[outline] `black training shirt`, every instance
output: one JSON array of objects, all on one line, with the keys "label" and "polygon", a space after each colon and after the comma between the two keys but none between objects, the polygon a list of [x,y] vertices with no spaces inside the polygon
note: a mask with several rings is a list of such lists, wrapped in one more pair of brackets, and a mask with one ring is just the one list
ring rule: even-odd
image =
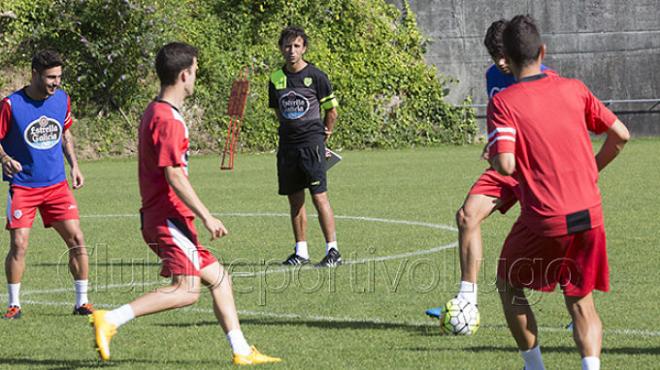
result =
[{"label": "black training shirt", "polygon": [[338,106],[337,101],[333,93],[332,87],[327,75],[309,62],[306,67],[296,73],[288,72],[284,67],[271,74],[269,85],[269,107],[277,109],[280,113],[279,140],[280,147],[302,147],[322,142],[324,138],[324,125],[321,119],[321,108],[328,110]]}]

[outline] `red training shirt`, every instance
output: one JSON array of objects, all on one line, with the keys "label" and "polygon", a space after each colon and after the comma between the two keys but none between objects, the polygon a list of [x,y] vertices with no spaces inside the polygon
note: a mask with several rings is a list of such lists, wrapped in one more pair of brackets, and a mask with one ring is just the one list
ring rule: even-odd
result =
[{"label": "red training shirt", "polygon": [[516,162],[516,176],[520,182],[521,198],[521,221],[534,232],[546,236],[564,235],[602,225],[601,196],[597,185],[598,173],[592,146],[588,131],[598,134],[605,132],[618,118],[598,100],[581,81],[550,75],[540,74],[522,80],[496,95],[489,104],[487,122],[489,137],[488,151],[491,158],[500,153],[514,153]]},{"label": "red training shirt", "polygon": [[153,101],[149,105],[143,115],[140,124],[138,138],[139,183],[142,202],[141,212],[146,219],[174,217],[192,217],[193,213],[178,197],[167,181],[165,175],[164,168],[168,166],[182,166],[187,176],[188,172],[188,151],[189,147],[188,130],[182,116],[175,107],[166,102],[160,101]]}]

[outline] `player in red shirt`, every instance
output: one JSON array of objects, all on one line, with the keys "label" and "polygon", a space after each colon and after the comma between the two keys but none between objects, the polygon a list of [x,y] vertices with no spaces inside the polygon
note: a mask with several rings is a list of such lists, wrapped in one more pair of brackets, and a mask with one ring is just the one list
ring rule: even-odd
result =
[{"label": "player in red shirt", "polygon": [[[609,277],[600,193],[597,184],[598,172],[617,156],[629,138],[627,129],[588,89],[581,81],[543,74],[539,68],[546,51],[532,17],[516,16],[508,24],[503,35],[505,55],[518,83],[501,92],[491,100],[488,110],[489,156],[494,169],[505,176],[514,174],[520,185],[521,214],[505,241],[497,271],[497,283],[507,322],[525,361],[525,370],[544,369],[537,337],[538,331],[533,313],[522,288],[551,292],[559,282],[563,291],[567,308],[574,322],[574,338],[582,357],[582,369],[599,369],[602,340],[602,325],[594,305],[592,294],[593,289],[609,291]],[[608,136],[594,159],[589,131],[598,134],[604,133]]]},{"label": "player in red shirt", "polygon": [[140,193],[142,198],[141,227],[144,240],[162,261],[161,275],[172,278],[172,284],[146,294],[123,306],[111,311],[97,310],[91,317],[98,352],[102,360],[110,360],[109,344],[118,327],[137,317],[191,305],[199,299],[201,284],[209,288],[213,301],[213,307],[218,321],[225,333],[233,351],[232,363],[239,365],[251,365],[278,362],[282,359],[263,355],[248,344],[241,331],[233,296],[231,279],[228,273],[211,253],[199,243],[193,220],[195,215],[200,217],[212,240],[222,237],[228,232],[222,222],[213,216],[197,196],[188,179],[188,129],[179,111],[187,97],[193,94],[197,68],[197,49],[184,43],[170,43],[161,48],[156,57],[156,70],[161,83],[160,94],[147,108],[140,122],[138,152]]}]

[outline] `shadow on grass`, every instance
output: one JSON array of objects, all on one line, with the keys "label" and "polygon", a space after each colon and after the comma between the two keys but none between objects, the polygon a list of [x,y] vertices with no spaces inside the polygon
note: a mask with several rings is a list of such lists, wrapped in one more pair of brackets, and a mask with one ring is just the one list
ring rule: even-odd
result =
[{"label": "shadow on grass", "polygon": [[646,348],[624,347],[617,347],[615,348],[603,348],[603,354],[612,354],[633,355],[660,355],[660,347]]},{"label": "shadow on grass", "polygon": [[49,369],[74,369],[86,367],[86,368],[93,367],[106,367],[110,368],[118,365],[119,364],[114,362],[110,363],[102,363],[98,361],[90,360],[69,360],[47,359],[15,358],[0,358],[0,365],[7,365],[37,367],[46,367]]},{"label": "shadow on grass", "polygon": [[[437,332],[440,336],[440,331],[432,326],[425,326],[413,323],[383,323],[374,321],[330,320],[321,319],[315,320],[307,318],[295,319],[264,319],[242,318],[240,323],[245,325],[274,326],[280,327],[285,326],[304,326],[314,328],[329,329],[378,330],[403,330],[424,335],[434,335],[433,332]],[[182,328],[199,326],[218,325],[217,321],[200,321],[202,322],[176,323],[160,323],[155,325],[162,327],[177,327]]]},{"label": "shadow on grass", "polygon": [[152,365],[154,368],[160,364],[171,364],[180,365],[181,368],[204,368],[218,365],[217,361],[206,361],[198,360],[194,361],[178,360],[169,360],[164,361],[139,359],[123,360],[113,360],[109,362],[103,362],[96,360],[75,360],[53,359],[12,358],[0,358],[0,367],[5,367],[2,365],[26,366],[31,367],[46,367],[49,369],[71,369],[95,367],[100,368],[112,368],[116,366],[127,365]]},{"label": "shadow on grass", "polygon": [[[465,352],[486,352],[491,353],[495,352],[518,353],[517,347],[513,346],[499,347],[501,346],[477,346],[459,347],[437,347],[431,346],[429,347],[417,347],[405,348],[405,350],[412,351],[426,352],[429,351],[454,351],[459,350]],[[644,355],[655,356],[660,355],[660,348],[656,347],[639,348],[637,347],[615,347],[613,348],[603,348],[602,353],[605,355]],[[578,355],[578,349],[574,346],[542,346],[542,352],[547,353],[573,353]]]},{"label": "shadow on grass", "polygon": [[[602,352],[603,354],[624,355],[660,355],[660,348],[658,347],[649,348],[629,347],[613,347],[609,348],[603,348]],[[518,352],[517,348],[513,346],[509,347],[481,346],[476,347],[468,347],[463,350],[478,352],[484,351],[489,352],[501,351],[499,352],[510,352],[508,351]],[[579,350],[574,346],[542,346],[542,352],[551,353],[573,353],[577,354]]]}]

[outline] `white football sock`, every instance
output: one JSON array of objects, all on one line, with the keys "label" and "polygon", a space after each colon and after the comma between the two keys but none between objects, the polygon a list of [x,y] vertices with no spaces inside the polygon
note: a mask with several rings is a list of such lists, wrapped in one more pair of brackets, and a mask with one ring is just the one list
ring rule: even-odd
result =
[{"label": "white football sock", "polygon": [[463,299],[477,306],[477,284],[465,281],[461,281],[459,291],[457,298]]},{"label": "white football sock", "polygon": [[306,259],[309,259],[309,255],[307,243],[306,241],[300,241],[295,243],[295,254],[299,256]]},{"label": "white football sock", "polygon": [[337,242],[338,241],[334,241],[332,242],[327,242],[326,245],[326,254],[328,254],[331,249],[336,249],[334,250],[338,251]]},{"label": "white football sock", "polygon": [[20,291],[20,287],[21,283],[17,283],[13,284],[7,284],[8,290],[8,296],[9,302],[8,306],[16,306],[20,307],[19,295]]},{"label": "white football sock", "polygon": [[74,285],[76,296],[76,300],[75,307],[77,308],[83,305],[84,304],[88,303],[87,291],[88,289],[88,280],[76,280],[74,281]]},{"label": "white football sock", "polygon": [[231,347],[234,354],[243,355],[250,355],[252,351],[243,334],[240,329],[236,329],[227,333],[226,337],[229,342]]},{"label": "white football sock", "polygon": [[529,350],[525,351],[519,351],[525,363],[525,370],[545,370],[543,362],[539,345]]},{"label": "white football sock", "polygon": [[133,319],[135,316],[134,312],[130,304],[126,304],[116,309],[106,313],[105,318],[109,323],[114,324],[118,328]]},{"label": "white football sock", "polygon": [[582,358],[582,370],[599,370],[600,368],[600,361],[599,357],[591,356],[586,357]]}]

